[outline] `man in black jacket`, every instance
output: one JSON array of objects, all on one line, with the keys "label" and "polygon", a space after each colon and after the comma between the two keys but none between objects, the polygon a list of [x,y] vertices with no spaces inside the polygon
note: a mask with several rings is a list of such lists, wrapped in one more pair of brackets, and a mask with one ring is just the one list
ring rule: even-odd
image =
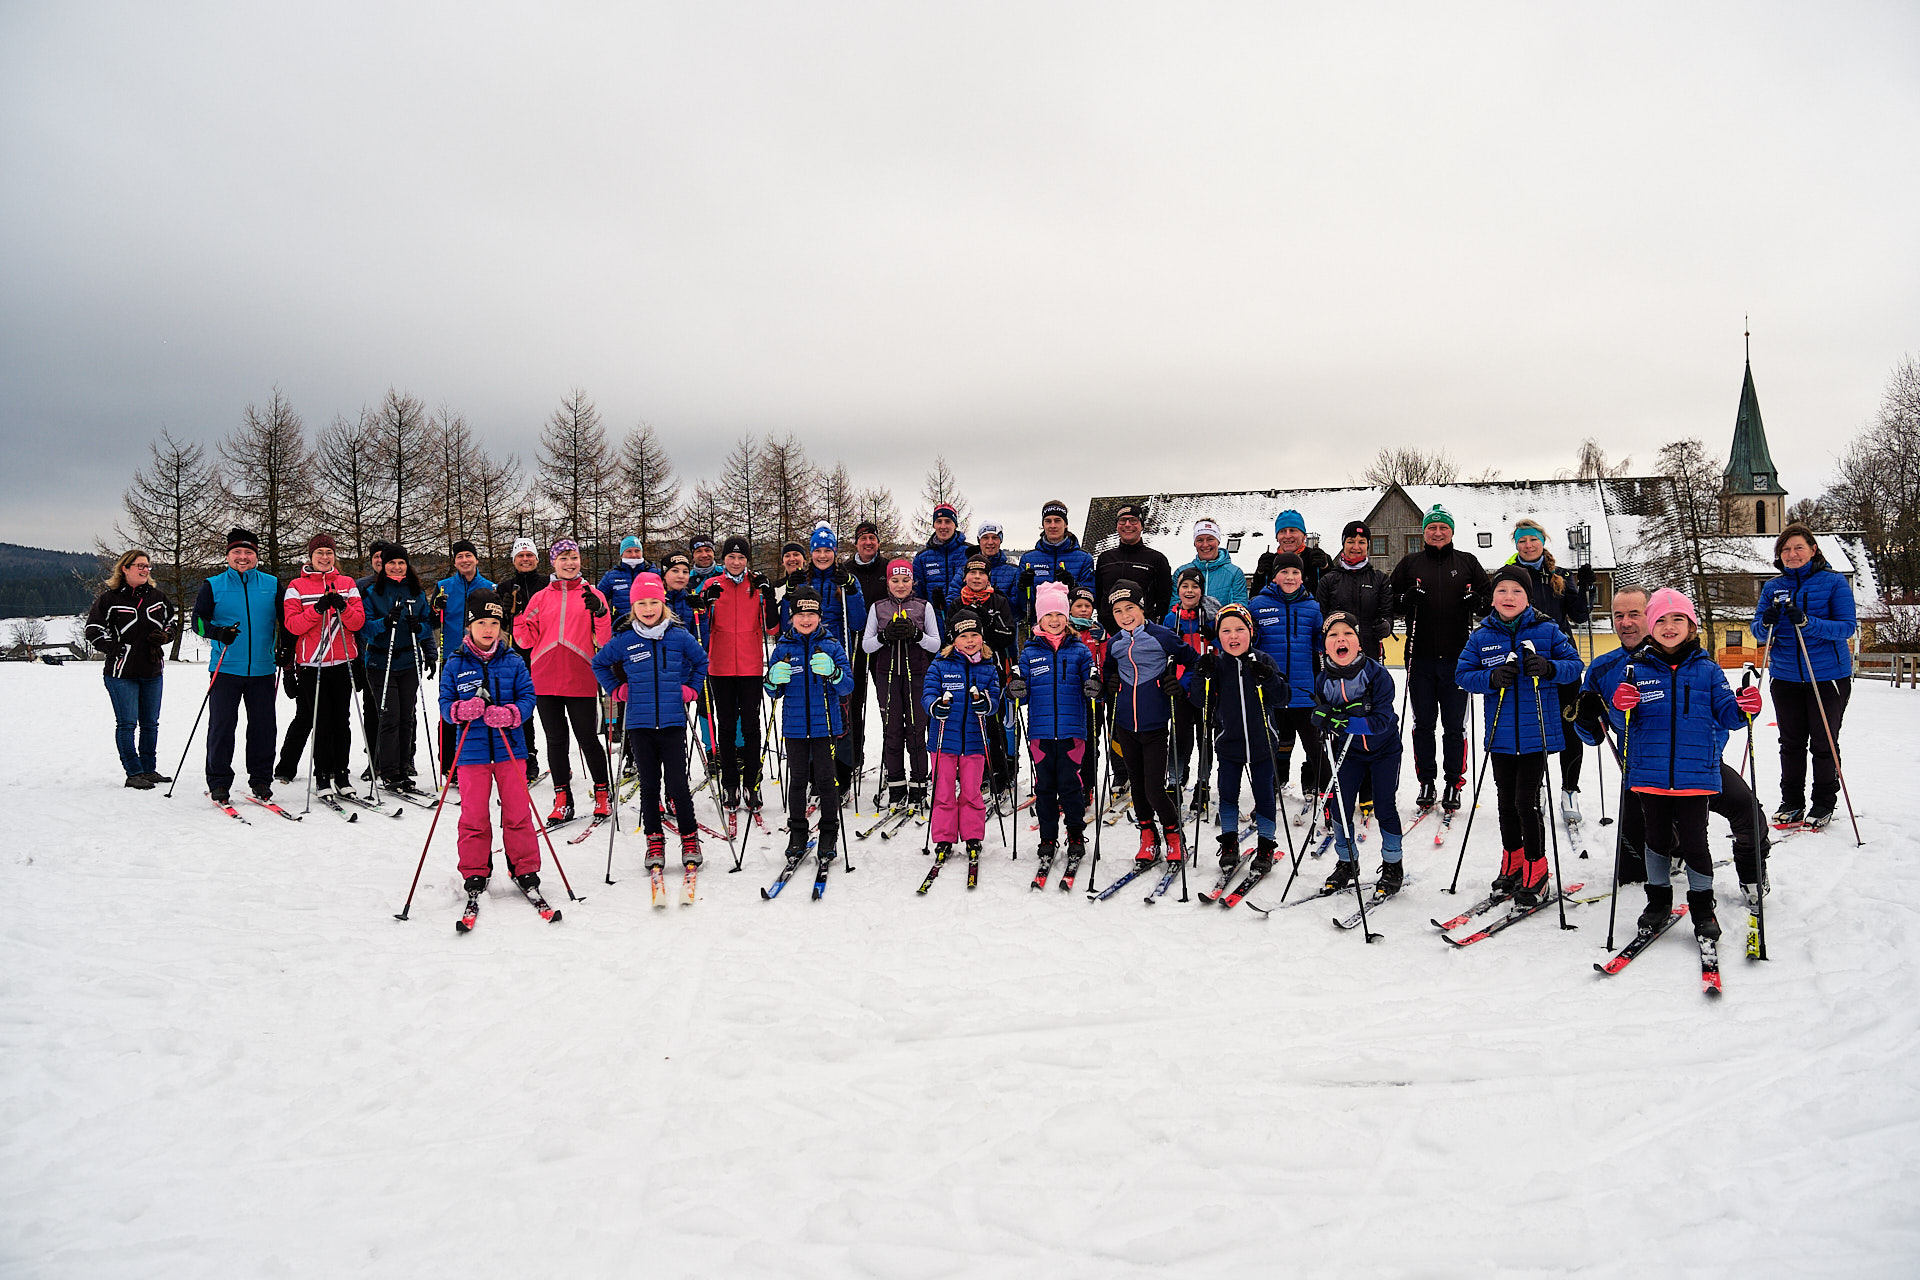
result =
[{"label": "man in black jacket", "polygon": [[1130,503],[1119,508],[1115,521],[1120,543],[1100,553],[1095,565],[1095,600],[1101,625],[1111,634],[1116,628],[1107,599],[1118,582],[1128,580],[1140,586],[1144,595],[1142,606],[1149,620],[1158,623],[1171,608],[1173,597],[1172,569],[1166,556],[1143,542],[1144,512],[1142,505]]},{"label": "man in black jacket", "polygon": [[1407,619],[1406,668],[1412,712],[1415,765],[1420,788],[1417,804],[1422,810],[1434,805],[1437,770],[1434,742],[1435,720],[1442,723],[1442,757],[1446,762],[1446,793],[1441,805],[1448,811],[1458,810],[1466,772],[1464,725],[1470,698],[1453,681],[1457,660],[1477,619],[1488,608],[1489,580],[1477,557],[1453,545],[1454,520],[1442,505],[1436,504],[1425,514],[1422,548],[1402,558],[1389,579],[1397,610]]},{"label": "man in black jacket", "polygon": [[[869,612],[873,605],[887,597],[887,561],[882,557],[877,526],[871,521],[863,521],[855,528],[854,555],[844,565],[859,585],[862,602]],[[864,725],[871,657],[857,639],[865,628],[866,618],[852,621],[855,643],[850,646],[855,684],[848,707],[847,736],[856,772],[864,766],[865,734]],[[878,812],[883,798],[877,789],[874,808]],[[877,776],[876,787],[883,785]]]}]

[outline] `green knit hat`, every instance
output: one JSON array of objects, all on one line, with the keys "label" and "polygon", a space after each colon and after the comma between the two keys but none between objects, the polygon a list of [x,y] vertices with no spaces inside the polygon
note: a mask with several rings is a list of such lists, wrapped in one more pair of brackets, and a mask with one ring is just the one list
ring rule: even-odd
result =
[{"label": "green knit hat", "polygon": [[1428,510],[1423,521],[1423,527],[1437,523],[1444,524],[1452,531],[1456,528],[1454,519],[1442,504],[1436,503]]}]

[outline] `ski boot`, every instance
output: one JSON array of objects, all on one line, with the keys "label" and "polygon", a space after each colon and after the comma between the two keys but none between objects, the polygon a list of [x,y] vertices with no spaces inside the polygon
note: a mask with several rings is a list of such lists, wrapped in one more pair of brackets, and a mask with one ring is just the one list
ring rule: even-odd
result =
[{"label": "ski boot", "polygon": [[1404,866],[1401,860],[1383,862],[1379,874],[1374,893],[1376,899],[1382,899],[1392,896],[1400,890],[1404,881]]},{"label": "ski boot", "polygon": [[[953,846],[951,841],[941,841],[933,843],[932,852],[936,859],[941,859],[951,854]],[[788,854],[792,856],[793,851],[790,847]]]},{"label": "ski boot", "polygon": [[271,787],[265,784],[250,784],[251,794],[257,799],[263,802],[272,802],[272,797]]},{"label": "ski boot", "polygon": [[1499,873],[1490,884],[1495,893],[1513,893],[1522,875],[1525,858],[1524,850],[1503,850],[1501,868]]},{"label": "ski boot", "polygon": [[1158,841],[1156,829],[1151,823],[1142,823],[1139,828],[1141,841],[1135,857],[1136,867],[1144,869],[1158,859]]},{"label": "ski boot", "polygon": [[1835,807],[1833,801],[1826,802],[1817,802],[1805,817],[1805,824],[1810,830],[1817,831],[1824,830],[1835,818]]},{"label": "ski boot", "polygon": [[1690,891],[1687,895],[1688,906],[1696,938],[1717,941],[1721,936],[1722,931],[1715,915],[1715,896],[1711,890],[1703,891]]},{"label": "ski boot", "polygon": [[538,779],[540,772],[537,762],[529,757],[526,768],[526,781],[530,785]]},{"label": "ski boot", "polygon": [[1583,821],[1579,803],[1579,788],[1563,788],[1560,798],[1562,820],[1569,827],[1577,826]]},{"label": "ski boot", "polygon": [[1784,827],[1797,825],[1805,819],[1806,813],[1804,806],[1796,803],[1783,802],[1782,806],[1772,815],[1771,822],[1776,827]]},{"label": "ski boot", "polygon": [[1181,831],[1174,829],[1165,832],[1165,854],[1168,864],[1177,864],[1183,861],[1185,854],[1183,835]]},{"label": "ski boot", "polygon": [[1204,813],[1208,807],[1210,800],[1210,793],[1207,783],[1198,783],[1194,786],[1191,799],[1187,807],[1187,812],[1191,814]]},{"label": "ski boot", "polygon": [[722,799],[723,805],[729,812],[737,812],[740,806],[741,795],[739,787],[735,784],[724,786],[722,790]]},{"label": "ski boot", "polygon": [[1322,895],[1331,895],[1353,886],[1357,878],[1357,863],[1350,859],[1336,860],[1334,868],[1323,885]]},{"label": "ski boot", "polygon": [[230,791],[226,788],[210,788],[209,797],[217,804],[224,806],[230,804]]},{"label": "ski boot", "polygon": [[1742,897],[1749,912],[1757,912],[1760,907],[1760,900],[1763,895],[1770,894],[1770,881],[1759,885],[1748,883],[1741,883],[1740,890]]},{"label": "ski boot", "polygon": [[923,812],[927,809],[927,784],[923,782],[910,784],[906,790],[906,802],[913,810]]},{"label": "ski boot", "polygon": [[484,875],[470,875],[464,878],[463,888],[466,893],[471,894],[484,893],[487,889],[489,878]]},{"label": "ski boot", "polygon": [[611,803],[608,785],[601,784],[593,786],[593,817],[597,819],[609,817],[611,813]]},{"label": "ski boot", "polygon": [[644,863],[645,868],[649,870],[664,867],[664,856],[665,838],[663,833],[649,833],[646,838],[647,842],[647,850]]},{"label": "ski boot", "polygon": [[1636,930],[1642,934],[1650,933],[1663,926],[1671,912],[1674,891],[1670,885],[1659,885],[1647,884],[1646,889],[1646,905],[1636,922]]},{"label": "ski boot", "polygon": [[1422,811],[1433,808],[1437,798],[1435,782],[1430,779],[1421,782],[1419,792],[1416,801],[1416,807]]},{"label": "ski boot", "polygon": [[746,806],[750,812],[759,813],[763,807],[763,802],[760,789],[760,785],[756,782],[747,786],[744,797]]},{"label": "ski boot", "polygon": [[970,839],[965,841],[965,848],[968,864],[968,888],[974,888],[977,884],[978,873],[982,848],[982,842],[977,839]]},{"label": "ski boot", "polygon": [[1272,837],[1259,837],[1249,868],[1249,875],[1262,878],[1272,870],[1277,844]]},{"label": "ski boot", "polygon": [[703,865],[703,855],[697,828],[693,831],[683,833],[681,837],[681,860],[684,867],[697,867]]},{"label": "ski boot", "polygon": [[1548,892],[1549,869],[1547,859],[1542,858],[1525,858],[1520,869],[1520,877],[1513,890],[1513,897],[1516,904],[1525,907],[1536,906]]},{"label": "ski boot", "polygon": [[1230,870],[1238,865],[1240,858],[1239,840],[1237,832],[1222,832],[1217,838],[1219,849],[1218,861],[1221,870]]},{"label": "ski boot", "polygon": [[288,772],[276,771],[273,776],[274,781],[278,782],[283,785],[291,785],[295,780],[296,775]]},{"label": "ski boot", "polygon": [[562,786],[555,791],[553,808],[547,818],[548,826],[571,820],[575,815],[570,787]]},{"label": "ski boot", "polygon": [[540,875],[536,872],[527,872],[512,877],[515,885],[527,894],[537,896],[540,885]]},{"label": "ski boot", "polygon": [[1461,807],[1461,800],[1464,781],[1449,780],[1441,800],[1441,808],[1448,813],[1457,812]]}]

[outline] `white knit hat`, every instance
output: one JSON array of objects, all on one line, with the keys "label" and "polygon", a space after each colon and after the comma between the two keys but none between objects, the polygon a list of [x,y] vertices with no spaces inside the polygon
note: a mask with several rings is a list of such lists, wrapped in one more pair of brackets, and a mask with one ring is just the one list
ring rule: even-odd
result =
[{"label": "white knit hat", "polygon": [[511,556],[517,556],[524,551],[538,554],[538,550],[535,544],[530,538],[521,537],[515,539],[512,545]]},{"label": "white knit hat", "polygon": [[1221,537],[1219,526],[1216,521],[1209,519],[1202,519],[1195,522],[1194,538],[1204,535],[1210,535],[1217,539]]}]

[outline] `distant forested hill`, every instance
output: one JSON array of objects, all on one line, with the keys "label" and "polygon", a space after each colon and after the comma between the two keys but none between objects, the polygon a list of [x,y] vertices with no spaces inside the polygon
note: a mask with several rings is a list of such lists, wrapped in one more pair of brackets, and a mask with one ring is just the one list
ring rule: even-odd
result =
[{"label": "distant forested hill", "polygon": [[58,551],[0,542],[0,618],[83,613],[90,605],[100,573],[99,562],[93,554]]}]

